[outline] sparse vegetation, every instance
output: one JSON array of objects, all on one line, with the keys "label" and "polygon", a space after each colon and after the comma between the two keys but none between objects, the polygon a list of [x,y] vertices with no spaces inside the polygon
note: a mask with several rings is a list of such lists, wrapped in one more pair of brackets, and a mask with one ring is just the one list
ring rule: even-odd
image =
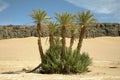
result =
[{"label": "sparse vegetation", "polygon": [[[43,52],[41,42],[41,24],[42,20],[44,20],[47,12],[38,10],[33,10],[33,13],[31,15],[32,18],[36,20],[37,24],[38,40],[38,44],[40,52],[41,58],[41,64],[31,71],[33,71],[37,69],[39,69],[41,73],[62,73],[66,74],[73,73],[81,73],[87,71],[88,71],[88,67],[92,62],[92,61],[88,54],[84,52],[85,53],[80,54],[80,51],[82,43],[86,29],[88,23],[92,23],[96,21],[96,19],[92,18],[94,16],[90,14],[90,11],[87,11],[85,14],[84,10],[81,14],[79,11],[75,18],[75,16],[66,12],[64,12],[61,14],[56,13],[55,16],[55,17],[60,25],[61,29],[61,36],[62,40],[56,37],[55,39],[54,34],[54,33],[57,27],[56,28],[56,24],[52,23],[52,22],[48,24],[49,40],[50,46],[48,50],[44,53]],[[76,31],[76,27],[70,24],[74,24],[73,21],[73,20],[77,21],[80,25],[79,26],[81,27],[81,31],[79,37],[79,42],[77,47],[74,51],[72,48],[73,43],[74,45],[74,39]],[[70,46],[68,49],[66,46],[66,39],[65,41],[66,35],[66,27],[70,27],[70,26],[73,28],[69,28],[71,33],[71,37]],[[76,17],[76,20],[75,19]]]},{"label": "sparse vegetation", "polygon": [[54,47],[50,48],[46,51],[45,58],[44,62],[41,64],[41,67],[40,72],[43,73],[62,73],[66,74],[75,73],[80,73],[88,71],[88,67],[92,62],[92,61],[88,55],[88,54],[84,52],[85,53],[79,54],[78,55],[77,50],[71,50],[70,48],[66,48],[66,51],[64,56],[61,61],[61,46],[59,45],[55,45]]}]

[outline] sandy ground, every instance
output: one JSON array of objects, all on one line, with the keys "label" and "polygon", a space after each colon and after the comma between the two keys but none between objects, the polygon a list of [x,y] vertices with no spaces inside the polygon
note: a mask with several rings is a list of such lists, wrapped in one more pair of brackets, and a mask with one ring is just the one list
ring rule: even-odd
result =
[{"label": "sandy ground", "polygon": [[[63,75],[59,74],[42,74],[30,73],[18,72],[20,71],[24,68],[27,69],[31,69],[37,66],[40,62],[40,58],[38,50],[37,42],[37,38],[35,37],[31,37],[27,38],[20,38],[14,39],[0,40],[0,80],[120,80],[120,37],[101,37],[88,39],[84,39],[83,45],[82,48],[82,52],[88,52],[88,53],[93,60],[93,63],[89,68],[91,72],[80,74]],[[47,38],[42,38],[42,43],[44,51],[44,53],[49,46]],[[78,40],[76,40],[74,45],[73,48],[76,48],[76,46],[78,42]],[[66,39],[67,45],[68,47],[69,45],[69,39]],[[13,72],[17,72],[18,73],[13,73]]]}]

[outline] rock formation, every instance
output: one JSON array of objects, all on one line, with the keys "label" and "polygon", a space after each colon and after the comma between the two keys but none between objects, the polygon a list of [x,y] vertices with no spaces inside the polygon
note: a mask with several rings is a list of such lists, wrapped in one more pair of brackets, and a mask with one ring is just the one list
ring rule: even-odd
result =
[{"label": "rock formation", "polygon": [[[27,37],[34,36],[36,37],[37,35],[36,28],[32,26],[20,25],[15,26],[13,25],[7,25],[5,26],[0,26],[0,39],[4,39],[17,38],[22,38]],[[116,23],[96,23],[98,24],[90,25],[87,27],[87,31],[85,37],[86,35],[86,38],[96,37],[107,36],[120,36],[120,24]],[[44,37],[48,36],[48,31],[47,33],[46,29],[43,28],[42,31],[42,36]],[[59,30],[54,33],[56,34],[54,35],[59,36],[60,32]],[[70,37],[69,33],[67,33],[67,37]]]}]

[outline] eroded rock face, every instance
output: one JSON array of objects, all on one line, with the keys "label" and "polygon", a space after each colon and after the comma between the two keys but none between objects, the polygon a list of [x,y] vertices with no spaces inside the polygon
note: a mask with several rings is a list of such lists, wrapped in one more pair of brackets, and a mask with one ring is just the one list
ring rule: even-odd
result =
[{"label": "eroded rock face", "polygon": [[117,24],[113,23],[114,24],[110,23],[101,23],[97,24],[91,25],[87,27],[87,34],[86,32],[87,37],[95,37],[108,36],[120,36],[120,24],[115,23]]},{"label": "eroded rock face", "polygon": [[[37,37],[37,35],[36,28],[32,26],[25,26],[21,25],[17,26],[11,25],[7,25],[9,26],[0,26],[0,39],[4,39],[15,38],[21,38],[33,36]],[[85,37],[88,38],[94,37],[109,36],[120,36],[120,24],[114,23],[97,23],[99,24],[90,25],[87,27],[87,31]],[[44,29],[42,29],[42,37],[44,37],[48,36],[48,32]],[[55,35],[58,36],[60,35],[60,28],[59,30],[55,32]],[[67,35],[65,36],[70,37],[69,31],[67,31]],[[77,36],[75,37],[78,37],[78,33]]]}]

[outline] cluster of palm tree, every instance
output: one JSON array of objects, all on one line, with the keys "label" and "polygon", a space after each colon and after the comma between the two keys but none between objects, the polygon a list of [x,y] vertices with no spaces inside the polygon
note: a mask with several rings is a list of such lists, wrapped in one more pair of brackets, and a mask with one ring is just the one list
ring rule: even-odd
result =
[{"label": "cluster of palm tree", "polygon": [[[49,34],[49,38],[50,48],[52,48],[55,44],[54,34],[58,27],[58,24],[61,28],[61,39],[62,37],[61,42],[62,46],[61,47],[61,61],[62,59],[65,55],[66,49],[66,39],[65,41],[66,35],[66,33],[68,26],[71,33],[70,47],[71,49],[74,43],[75,37],[75,35],[78,30],[76,27],[76,24],[80,25],[79,26],[79,40],[76,50],[77,48],[77,53],[79,54],[81,50],[83,40],[86,30],[87,25],[92,24],[96,22],[96,19],[92,17],[95,16],[89,12],[91,11],[87,10],[89,11],[84,12],[86,11],[79,12],[75,15],[65,12],[61,13],[62,14],[56,13],[55,12],[55,17],[58,22],[57,23],[57,24],[51,21],[48,21],[47,25],[48,27]],[[38,45],[41,61],[42,62],[43,62],[45,57],[43,52],[43,48],[41,44],[41,30],[42,22],[45,20],[51,19],[47,17],[47,13],[43,10],[32,10],[34,11],[30,14],[30,18],[31,17],[35,20],[38,36]]]}]

